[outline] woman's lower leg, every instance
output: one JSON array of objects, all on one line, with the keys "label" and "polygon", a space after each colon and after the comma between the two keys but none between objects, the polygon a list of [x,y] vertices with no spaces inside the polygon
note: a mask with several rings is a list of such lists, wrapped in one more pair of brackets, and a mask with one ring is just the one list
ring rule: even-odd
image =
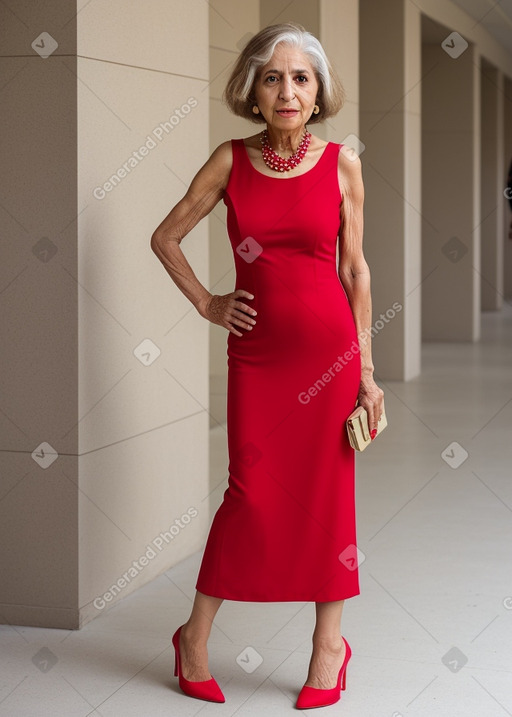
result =
[{"label": "woman's lower leg", "polygon": [[193,681],[207,680],[211,678],[208,668],[208,660],[207,643],[215,616],[224,599],[211,596],[196,591],[192,612],[189,618],[182,628],[180,636],[180,650],[182,675],[188,680]]}]

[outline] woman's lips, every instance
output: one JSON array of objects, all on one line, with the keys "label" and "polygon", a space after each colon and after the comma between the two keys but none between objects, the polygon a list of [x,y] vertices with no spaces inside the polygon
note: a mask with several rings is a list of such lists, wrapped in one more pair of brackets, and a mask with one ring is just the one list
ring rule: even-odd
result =
[{"label": "woman's lips", "polygon": [[289,116],[296,116],[294,115],[298,114],[298,110],[277,110],[278,111],[276,112],[282,116],[288,117]]}]

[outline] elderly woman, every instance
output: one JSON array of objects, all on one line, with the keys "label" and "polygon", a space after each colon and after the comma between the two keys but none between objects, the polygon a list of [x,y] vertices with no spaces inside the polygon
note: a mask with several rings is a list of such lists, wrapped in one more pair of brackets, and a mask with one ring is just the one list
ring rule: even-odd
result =
[{"label": "elderly woman", "polygon": [[[373,439],[383,407],[383,391],[374,383],[369,332],[371,321],[370,273],[363,255],[363,188],[360,158],[342,145],[320,139],[309,132],[306,126],[335,115],[343,105],[344,91],[318,40],[299,25],[288,23],[266,27],[249,41],[235,64],[223,97],[234,114],[265,126],[251,137],[222,142],[195,176],[187,192],[155,230],[150,245],[175,283],[204,318],[227,329],[228,385],[227,421],[229,458],[229,484],[211,526],[196,585],[196,596],[189,620],[174,633],[175,672],[186,695],[223,703],[223,693],[208,669],[207,641],[216,612],[224,599],[242,601],[315,601],[316,617],[308,676],[296,702],[299,709],[336,703],[344,686],[350,647],[339,631],[344,600],[359,594],[354,499],[354,455],[344,426],[357,401],[367,410]],[[180,242],[222,199],[227,207],[227,228],[234,255],[236,274],[235,290],[225,295],[213,295],[199,282],[181,250]]]}]

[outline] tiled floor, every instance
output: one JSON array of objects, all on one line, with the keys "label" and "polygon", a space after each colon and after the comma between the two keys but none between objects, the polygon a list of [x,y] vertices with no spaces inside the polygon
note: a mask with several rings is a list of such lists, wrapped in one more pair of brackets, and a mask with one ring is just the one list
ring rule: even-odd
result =
[{"label": "tiled floor", "polygon": [[[407,383],[386,383],[386,402],[390,428],[358,459],[357,496],[359,546],[365,557],[360,567],[362,594],[346,603],[342,628],[354,651],[342,701],[320,713],[358,717],[501,717],[512,714],[512,310],[508,306],[502,313],[483,315],[483,341],[477,344],[425,345],[422,377]],[[76,632],[1,626],[0,631],[0,717],[86,717],[155,717],[172,715],[275,716],[292,714],[294,702],[306,675],[314,610],[312,603],[265,604],[225,602],[218,614],[209,645],[210,668],[228,698],[223,706],[184,697],[170,673],[173,663],[169,637],[189,613],[200,556],[196,554]],[[212,430],[212,453],[220,481],[226,472],[225,431]],[[237,664],[239,654],[245,658],[250,673]]]}]

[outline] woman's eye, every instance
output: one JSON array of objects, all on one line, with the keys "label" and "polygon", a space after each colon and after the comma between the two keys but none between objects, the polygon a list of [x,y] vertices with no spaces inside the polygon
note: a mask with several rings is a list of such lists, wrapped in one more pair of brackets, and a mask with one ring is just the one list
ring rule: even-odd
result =
[{"label": "woman's eye", "polygon": [[[279,78],[276,76],[269,76],[266,78],[266,82],[273,84],[275,79],[275,81],[279,81]],[[302,84],[308,81],[307,77],[303,75],[300,75],[296,77],[300,84]]]}]

